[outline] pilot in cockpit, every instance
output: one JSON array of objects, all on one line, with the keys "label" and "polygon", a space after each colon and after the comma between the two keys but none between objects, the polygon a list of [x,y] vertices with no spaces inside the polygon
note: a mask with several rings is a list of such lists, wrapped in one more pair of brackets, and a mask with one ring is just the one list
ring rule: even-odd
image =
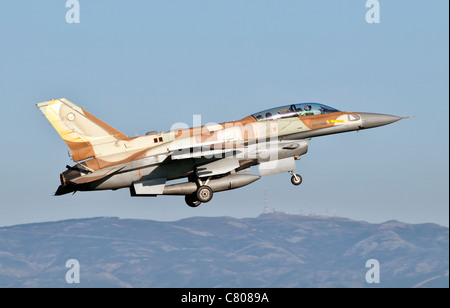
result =
[{"label": "pilot in cockpit", "polygon": [[305,105],[304,108],[304,114],[302,115],[308,116],[306,115],[311,115],[315,114],[313,113],[311,105],[307,104],[309,105]]},{"label": "pilot in cockpit", "polygon": [[299,116],[304,116],[304,112],[302,108],[300,107],[294,106],[296,105],[291,105],[290,109],[294,112]]},{"label": "pilot in cockpit", "polygon": [[320,106],[320,110],[321,114],[330,113],[331,111],[327,108],[323,106]]}]

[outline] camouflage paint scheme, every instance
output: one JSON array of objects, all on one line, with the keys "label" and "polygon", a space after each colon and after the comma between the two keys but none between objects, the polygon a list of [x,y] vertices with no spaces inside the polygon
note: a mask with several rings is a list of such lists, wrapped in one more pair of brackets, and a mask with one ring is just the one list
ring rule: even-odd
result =
[{"label": "camouflage paint scheme", "polygon": [[[241,120],[186,129],[179,129],[166,132],[155,132],[139,137],[129,137],[94,116],[66,99],[62,98],[36,104],[69,147],[73,161],[78,163],[60,174],[61,183],[55,195],[60,195],[77,191],[130,188],[132,196],[153,196],[163,194],[185,195],[187,203],[192,206],[211,200],[213,192],[241,187],[258,180],[259,176],[240,173],[255,165],[260,165],[260,175],[267,175],[289,171],[292,175],[292,183],[296,185],[301,184],[301,177],[292,172],[295,168],[295,161],[308,151],[308,138],[374,127],[389,124],[403,118],[389,115],[366,113],[342,112],[324,105],[313,103],[295,104],[271,109],[246,117]],[[167,185],[165,181],[188,177],[188,182],[183,184]]]}]

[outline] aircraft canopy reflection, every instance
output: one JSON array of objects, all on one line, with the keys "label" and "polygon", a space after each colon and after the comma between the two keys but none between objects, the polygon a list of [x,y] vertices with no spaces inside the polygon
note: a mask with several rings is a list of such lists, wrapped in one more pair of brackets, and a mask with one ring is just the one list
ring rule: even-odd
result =
[{"label": "aircraft canopy reflection", "polygon": [[316,103],[310,102],[312,103],[306,103],[287,105],[266,110],[253,114],[252,115],[257,121],[272,120],[284,118],[297,117],[315,115],[326,114],[335,112],[339,112],[339,110],[322,104]]}]

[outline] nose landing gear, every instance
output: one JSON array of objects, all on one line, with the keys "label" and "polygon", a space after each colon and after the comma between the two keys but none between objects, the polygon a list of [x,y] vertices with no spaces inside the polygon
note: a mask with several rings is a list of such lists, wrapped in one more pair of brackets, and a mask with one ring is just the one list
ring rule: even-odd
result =
[{"label": "nose landing gear", "polygon": [[300,185],[302,182],[302,178],[299,174],[295,174],[293,171],[289,171],[289,173],[292,175],[291,179],[291,183],[296,186]]}]

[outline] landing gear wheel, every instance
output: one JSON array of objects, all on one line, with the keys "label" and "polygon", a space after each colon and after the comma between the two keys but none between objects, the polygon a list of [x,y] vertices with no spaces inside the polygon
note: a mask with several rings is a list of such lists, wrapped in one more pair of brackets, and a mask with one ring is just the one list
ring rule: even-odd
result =
[{"label": "landing gear wheel", "polygon": [[208,202],[212,199],[213,195],[213,191],[212,190],[209,186],[204,185],[199,187],[196,193],[197,200],[203,203],[207,203]]},{"label": "landing gear wheel", "polygon": [[185,201],[187,205],[194,208],[197,207],[202,203],[197,199],[195,194],[191,194],[193,195],[186,195],[185,197]]},{"label": "landing gear wheel", "polygon": [[301,184],[302,182],[302,178],[301,176],[297,174],[293,174],[291,178],[291,181],[293,185],[297,186]]}]

